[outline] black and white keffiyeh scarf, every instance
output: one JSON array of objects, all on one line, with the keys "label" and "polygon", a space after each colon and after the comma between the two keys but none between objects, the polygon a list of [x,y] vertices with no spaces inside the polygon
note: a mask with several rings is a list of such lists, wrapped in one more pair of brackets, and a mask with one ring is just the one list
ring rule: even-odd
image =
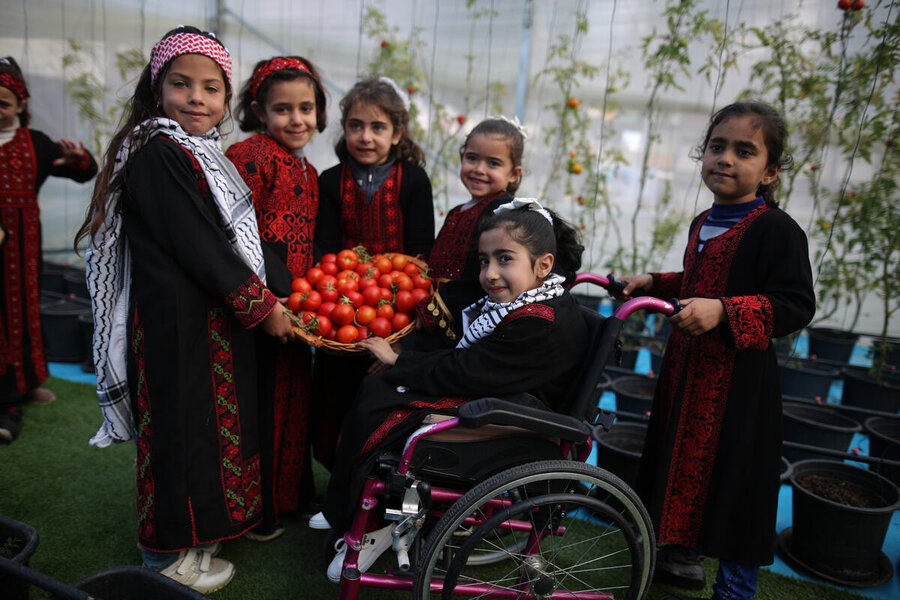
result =
[{"label": "black and white keffiyeh scarf", "polygon": [[491,301],[487,295],[463,310],[462,320],[465,333],[458,343],[456,348],[467,348],[478,341],[490,335],[506,315],[524,306],[537,302],[541,302],[561,296],[565,291],[563,285],[565,278],[553,272],[539,287],[522,293],[514,301],[503,303],[496,303]]},{"label": "black and white keffiyeh scarf", "polygon": [[[122,228],[121,192],[120,188],[113,192],[108,204],[106,220],[85,253],[87,282],[91,297],[94,327],[93,340],[93,356],[97,377],[97,390],[103,421],[99,431],[90,439],[90,444],[100,447],[132,439],[135,430],[127,379],[127,325],[132,272],[130,249]],[[265,282],[265,272],[257,225],[250,191],[234,167],[221,150],[221,140],[217,130],[213,129],[201,136],[190,136],[173,119],[155,118],[141,123],[127,139],[116,155],[115,176],[123,169],[129,159],[147,142],[158,135],[166,135],[192,153],[200,165],[219,212],[219,224],[237,255]]]}]

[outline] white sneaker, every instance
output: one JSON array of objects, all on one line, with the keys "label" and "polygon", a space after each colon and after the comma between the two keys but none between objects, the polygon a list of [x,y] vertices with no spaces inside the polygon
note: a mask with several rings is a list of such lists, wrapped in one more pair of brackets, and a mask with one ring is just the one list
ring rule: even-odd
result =
[{"label": "white sneaker", "polygon": [[331,526],[322,512],[318,512],[309,519],[309,527],[313,529],[322,530],[326,530],[331,529]]},{"label": "white sneaker", "polygon": [[233,564],[226,560],[212,557],[212,555],[196,548],[181,552],[175,562],[161,571],[162,575],[202,593],[207,593],[220,589],[229,583],[233,577],[235,570]]},{"label": "white sneaker", "polygon": [[[391,531],[395,525],[388,525],[380,529],[367,533],[363,539],[363,546],[359,553],[357,569],[361,572],[366,572],[384,551],[392,545]],[[345,540],[341,538],[335,544],[336,555],[328,566],[327,573],[329,580],[335,583],[340,583],[343,564],[347,549]]]}]

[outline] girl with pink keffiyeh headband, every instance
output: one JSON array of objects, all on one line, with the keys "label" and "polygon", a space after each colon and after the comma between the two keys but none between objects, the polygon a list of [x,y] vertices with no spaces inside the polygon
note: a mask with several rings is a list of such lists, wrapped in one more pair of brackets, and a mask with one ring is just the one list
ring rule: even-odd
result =
[{"label": "girl with pink keffiyeh headband", "polygon": [[294,337],[290,319],[269,286],[250,191],[221,148],[218,126],[227,116],[232,89],[229,51],[212,35],[191,27],[180,27],[166,34],[153,48],[134,95],[123,128],[113,137],[88,215],[78,237],[90,241],[85,257],[94,324],[93,351],[103,424],[90,443],[101,447],[131,439],[136,442],[138,535],[144,565],[204,594],[225,586],[235,573],[232,563],[214,556],[223,540],[238,537],[261,522],[263,497],[258,432],[256,330],[285,342]]}]

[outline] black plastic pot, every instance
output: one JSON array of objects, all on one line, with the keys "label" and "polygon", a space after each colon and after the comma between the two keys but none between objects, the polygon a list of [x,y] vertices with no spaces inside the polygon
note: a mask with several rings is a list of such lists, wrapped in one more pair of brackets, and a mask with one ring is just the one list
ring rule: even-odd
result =
[{"label": "black plastic pot", "polygon": [[[829,461],[810,460],[794,463],[790,479],[793,490],[792,525],[779,536],[779,546],[788,561],[824,579],[845,585],[856,586],[875,586],[887,581],[893,576],[893,566],[881,550],[893,513],[900,505],[900,489],[884,477],[854,465]],[[807,488],[812,483],[807,477],[814,477],[830,486],[855,487],[871,497],[875,506],[866,508],[846,505],[824,497]]]},{"label": "black plastic pot", "polygon": [[794,352],[794,337],[791,335],[772,339],[772,345],[779,357],[786,357],[791,356]]},{"label": "black plastic pot", "polygon": [[[869,456],[897,461],[900,461],[900,420],[881,417],[871,417],[864,422],[864,426],[869,438]],[[869,467],[874,471],[887,478],[900,487],[900,467],[876,464]]]},{"label": "black plastic pot", "polygon": [[[30,559],[37,549],[39,542],[39,537],[37,532],[33,527],[4,516],[0,514],[0,547],[8,549],[9,555],[5,553],[1,555],[19,565],[28,566]],[[29,596],[29,585],[26,580],[15,577],[10,574],[0,573],[0,591],[3,591],[3,597],[9,600],[27,600]]]},{"label": "black plastic pot", "polygon": [[597,441],[597,465],[602,468],[608,470],[619,477],[633,488],[636,482],[644,441],[646,437],[647,426],[643,423],[621,422],[615,422],[609,430],[600,435]]},{"label": "black plastic pot", "polygon": [[843,363],[848,363],[859,335],[855,333],[829,328],[807,328],[809,339],[809,358],[820,358]]},{"label": "black plastic pot", "polygon": [[782,394],[810,399],[828,399],[829,391],[833,381],[840,376],[840,370],[832,365],[811,360],[799,359],[794,358],[783,362],[780,365]]},{"label": "black plastic pot", "polygon": [[66,286],[66,292],[78,298],[90,300],[90,297],[87,286],[85,270],[83,269],[71,268],[65,273],[64,278]]},{"label": "black plastic pot", "polygon": [[[872,378],[865,367],[848,367],[842,369],[843,382],[842,405],[847,406],[877,410],[888,413],[895,414],[900,410],[900,377],[885,375],[881,384]],[[864,421],[868,416],[861,413],[847,413],[858,421]]]},{"label": "black plastic pot", "polygon": [[[656,386],[657,378],[640,375],[633,375],[614,379],[611,385],[611,389],[616,395],[616,410],[640,415],[644,415],[650,412]],[[619,415],[619,419],[628,418]]]},{"label": "black plastic pot", "polygon": [[[612,382],[619,378],[626,377],[635,376],[636,372],[632,369],[616,366],[608,363],[604,368],[603,373],[609,377]],[[611,384],[608,388],[611,389]]]},{"label": "black plastic pot", "polygon": [[41,303],[41,321],[42,325],[45,356],[48,361],[79,363],[85,359],[85,350],[79,317],[85,314],[90,314],[90,304],[85,301],[73,298],[65,298],[58,300]]},{"label": "black plastic pot", "polygon": [[782,456],[780,466],[780,479],[782,483],[785,483],[789,478],[792,471],[792,463]]},{"label": "black plastic pot", "polygon": [[67,293],[67,288],[65,280],[65,275],[69,269],[67,266],[50,262],[43,262],[40,275],[40,283],[41,291],[47,291],[52,293],[63,294]]},{"label": "black plastic pot", "polygon": [[[863,428],[858,422],[835,411],[824,407],[812,406],[798,403],[784,402],[783,407],[783,440],[846,452],[855,434]],[[784,447],[783,456],[793,463],[800,460],[823,458],[815,453]]]},{"label": "black plastic pot", "polygon": [[73,587],[90,593],[92,597],[122,600],[195,600],[210,599],[207,596],[175,582],[171,579],[149,569],[135,566],[122,566],[104,569],[90,574],[73,583]]}]

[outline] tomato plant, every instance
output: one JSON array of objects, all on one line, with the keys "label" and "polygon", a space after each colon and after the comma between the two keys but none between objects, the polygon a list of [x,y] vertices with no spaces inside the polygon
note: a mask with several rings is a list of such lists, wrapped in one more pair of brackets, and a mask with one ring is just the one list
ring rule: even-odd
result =
[{"label": "tomato plant", "polygon": [[298,292],[302,294],[308,293],[312,288],[312,286],[308,280],[304,278],[300,277],[293,280],[291,286],[293,292]]},{"label": "tomato plant", "polygon": [[341,270],[352,270],[356,268],[359,263],[359,257],[355,251],[348,249],[343,249],[337,255],[336,262]]},{"label": "tomato plant", "polygon": [[390,320],[382,317],[378,317],[369,323],[369,329],[373,335],[383,338],[388,337],[392,332],[392,326]]},{"label": "tomato plant", "polygon": [[356,342],[358,335],[358,331],[356,327],[352,325],[343,325],[337,330],[336,341],[347,344]]}]

